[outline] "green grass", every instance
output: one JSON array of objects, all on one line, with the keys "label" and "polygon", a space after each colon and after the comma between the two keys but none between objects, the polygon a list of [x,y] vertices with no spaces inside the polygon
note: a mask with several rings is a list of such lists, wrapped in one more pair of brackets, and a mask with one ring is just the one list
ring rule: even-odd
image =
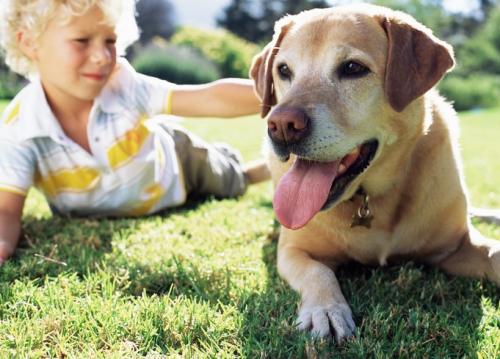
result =
[{"label": "green grass", "polygon": [[[0,269],[0,357],[43,357],[130,358],[147,356],[280,358],[329,357],[335,353],[348,358],[387,357],[432,358],[467,357],[500,358],[500,297],[498,288],[488,282],[447,276],[438,271],[410,263],[403,266],[378,269],[354,265],[342,268],[338,276],[345,295],[352,308],[358,328],[358,337],[340,349],[328,341],[311,342],[307,336],[294,330],[293,324],[299,298],[278,276],[276,270],[276,228],[271,207],[271,189],[268,183],[253,187],[239,200],[209,200],[146,218],[114,220],[66,219],[51,216],[43,199],[35,191],[30,194],[26,207],[24,229],[27,237],[13,260]],[[496,137],[500,132],[500,110],[462,115],[462,146],[473,205],[500,207],[500,192],[497,185],[500,174],[500,152]],[[189,121],[184,124],[207,139],[229,142],[240,148],[247,160],[259,157],[264,122],[255,116],[239,120]],[[482,224],[479,228],[487,235],[500,239],[500,228]]]},{"label": "green grass", "polygon": [[461,116],[461,141],[467,184],[471,194],[473,204],[477,206],[500,208],[500,146],[498,145],[500,130],[500,109],[480,112],[475,112],[463,113]]}]

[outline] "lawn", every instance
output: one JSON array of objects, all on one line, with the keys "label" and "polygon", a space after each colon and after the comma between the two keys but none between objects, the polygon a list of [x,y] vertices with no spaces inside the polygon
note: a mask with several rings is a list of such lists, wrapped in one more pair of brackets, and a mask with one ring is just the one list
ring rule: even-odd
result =
[{"label": "lawn", "polygon": [[[62,219],[51,215],[44,200],[35,191],[30,194],[24,215],[26,238],[14,259],[0,269],[0,357],[76,357],[95,358],[174,357],[271,358],[328,357],[335,353],[348,358],[428,357],[437,358],[462,357],[499,358],[500,353],[500,292],[493,284],[478,280],[449,277],[438,271],[410,263],[401,267],[369,268],[355,265],[343,268],[338,275],[345,295],[352,308],[358,328],[356,339],[339,349],[328,341],[313,342],[293,328],[299,298],[278,276],[276,270],[276,225],[272,212],[270,183],[254,186],[239,200],[208,200],[147,218],[118,220]],[[463,157],[473,205],[500,207],[500,148],[497,137],[500,132],[500,110],[461,114]],[[234,120],[189,120],[185,125],[210,140],[228,142],[240,148],[246,160],[259,157],[265,123],[256,116]],[[500,240],[500,228],[479,223],[479,230]]]}]

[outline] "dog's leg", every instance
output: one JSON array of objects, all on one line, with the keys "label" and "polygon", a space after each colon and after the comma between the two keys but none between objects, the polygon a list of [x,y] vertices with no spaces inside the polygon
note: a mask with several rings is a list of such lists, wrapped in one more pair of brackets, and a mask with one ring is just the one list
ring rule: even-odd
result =
[{"label": "dog's leg", "polygon": [[472,217],[479,219],[479,220],[498,225],[500,225],[500,210],[498,209],[490,209],[474,208],[470,208],[469,213]]},{"label": "dog's leg", "polygon": [[451,274],[473,277],[477,277],[481,278],[485,277],[491,280],[500,286],[500,241],[486,238],[475,229],[470,227],[469,233],[465,235],[458,250],[442,261],[437,265]]},{"label": "dog's leg", "polygon": [[[281,276],[297,291],[301,294],[301,304],[298,317],[298,329],[303,330],[310,330],[313,335],[323,337],[334,334],[336,340],[339,345],[350,337],[354,336],[355,326],[350,309],[342,293],[334,272],[327,266],[313,259],[305,251],[295,248],[285,247],[278,250],[278,269]],[[332,334],[330,327],[334,329]]]}]

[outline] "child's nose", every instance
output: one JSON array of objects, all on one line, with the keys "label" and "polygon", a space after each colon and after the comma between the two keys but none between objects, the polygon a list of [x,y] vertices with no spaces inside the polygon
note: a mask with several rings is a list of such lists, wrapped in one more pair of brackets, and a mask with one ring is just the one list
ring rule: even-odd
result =
[{"label": "child's nose", "polygon": [[107,63],[111,61],[112,55],[112,51],[105,45],[96,45],[93,50],[91,56],[91,61],[97,64],[103,64]]}]

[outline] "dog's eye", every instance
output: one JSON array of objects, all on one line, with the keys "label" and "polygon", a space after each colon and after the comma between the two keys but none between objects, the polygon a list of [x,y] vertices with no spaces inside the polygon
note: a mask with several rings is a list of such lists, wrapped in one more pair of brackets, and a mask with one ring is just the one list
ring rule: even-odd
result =
[{"label": "dog's eye", "polygon": [[292,76],[292,72],[290,68],[286,64],[282,64],[278,66],[278,72],[281,78],[285,80],[287,80],[291,78]]},{"label": "dog's eye", "polygon": [[342,77],[353,78],[357,78],[365,75],[369,73],[370,70],[365,66],[357,62],[353,61],[349,61],[343,64],[342,64],[339,70],[339,74],[342,79]]}]

